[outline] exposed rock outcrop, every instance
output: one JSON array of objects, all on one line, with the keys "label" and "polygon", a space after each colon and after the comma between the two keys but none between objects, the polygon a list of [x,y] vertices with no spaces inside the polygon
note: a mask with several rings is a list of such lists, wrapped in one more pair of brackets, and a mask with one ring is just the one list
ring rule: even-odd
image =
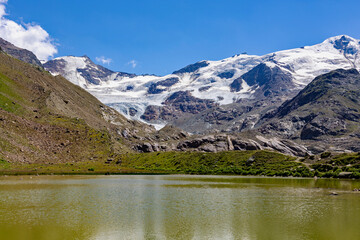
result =
[{"label": "exposed rock outcrop", "polygon": [[202,61],[192,64],[189,65],[179,70],[173,72],[173,74],[178,74],[191,73],[196,71],[201,68],[208,66],[210,64],[206,61]]},{"label": "exposed rock outcrop", "polygon": [[167,90],[167,88],[168,88],[179,82],[179,78],[177,77],[173,77],[163,80],[159,81],[155,83],[153,83],[149,86],[148,93],[151,94],[158,94]]},{"label": "exposed rock outcrop", "polygon": [[293,79],[290,73],[284,71],[277,66],[273,66],[271,67],[264,63],[263,62],[243,75],[239,78],[235,79],[230,85],[231,91],[235,92],[239,92],[242,88],[243,84],[242,81],[246,81],[247,85],[253,88],[255,92],[254,95],[259,99],[273,95],[284,95],[291,91],[295,86]]},{"label": "exposed rock outcrop", "polygon": [[196,114],[201,112],[207,109],[215,108],[218,105],[212,100],[204,99],[200,99],[192,96],[190,91],[179,91],[169,96],[164,102],[164,106],[155,106],[151,105],[146,108],[145,113],[140,117],[146,121],[169,120],[179,117],[183,116],[185,114]]},{"label": "exposed rock outcrop", "polygon": [[15,58],[27,63],[37,66],[42,68],[43,66],[37,57],[32,52],[25,49],[19,48],[1,38],[0,39],[0,48],[1,50]]}]

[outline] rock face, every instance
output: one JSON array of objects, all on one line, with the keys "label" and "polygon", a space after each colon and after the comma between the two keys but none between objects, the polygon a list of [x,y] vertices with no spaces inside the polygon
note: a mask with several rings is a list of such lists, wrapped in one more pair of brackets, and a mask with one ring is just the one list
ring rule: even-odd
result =
[{"label": "rock face", "polygon": [[253,140],[232,137],[225,135],[208,135],[206,136],[202,136],[194,139],[182,141],[177,145],[177,149],[182,151],[189,150],[197,151],[212,152],[224,151],[235,150],[260,150],[264,148],[260,144]]},{"label": "rock face", "polygon": [[167,98],[164,102],[164,106],[153,106],[151,105],[146,108],[145,113],[140,117],[149,122],[153,121],[162,120],[166,121],[175,118],[180,117],[185,114],[191,114],[191,115],[199,113],[207,109],[211,109],[217,106],[214,100],[202,99],[196,98],[191,95],[190,91],[180,91],[176,92]]},{"label": "rock face", "polygon": [[360,150],[360,85],[360,74],[356,69],[346,70],[340,69],[318,77],[313,81],[294,98],[284,103],[270,119],[266,119],[266,122],[260,127],[260,131],[265,134],[269,134],[292,139],[320,141],[330,145],[356,151]]},{"label": "rock face", "polygon": [[195,114],[210,108],[212,108],[216,105],[215,101],[206,99],[200,99],[192,96],[190,92],[191,91],[178,91],[180,92],[176,92],[167,98],[164,103],[165,105],[174,107],[176,110],[184,112],[189,113]]},{"label": "rock face", "polygon": [[225,71],[218,74],[217,76],[223,79],[229,79],[233,78],[236,72],[232,70],[228,70],[230,71]]},{"label": "rock face", "polygon": [[174,115],[176,114],[172,108],[167,106],[155,106],[151,105],[146,108],[145,113],[140,118],[148,122],[156,121],[161,120],[166,120],[171,119],[176,116]]},{"label": "rock face", "polygon": [[289,91],[293,91],[297,88],[293,81],[292,76],[289,72],[286,72],[275,65],[276,66],[271,67],[266,64],[262,63],[243,75],[239,78],[235,79],[230,86],[231,91],[238,92],[242,90],[243,86],[241,81],[245,81],[255,92],[254,95],[256,95],[259,100],[264,97],[268,97],[272,95],[287,95]]},{"label": "rock face", "polygon": [[179,82],[179,78],[175,77],[171,77],[173,78],[170,78],[156,82],[157,83],[152,83],[149,88],[148,91],[149,94],[158,94],[163,92],[167,90],[166,88],[168,88]]},{"label": "rock face", "polygon": [[267,138],[260,136],[254,139],[247,138],[243,136],[216,134],[218,135],[209,135],[201,136],[194,138],[184,140],[179,142],[174,150],[187,151],[217,152],[221,151],[244,150],[262,150],[266,149],[281,152],[289,155],[304,156],[308,154],[308,150],[303,146],[299,144],[293,142],[289,140],[283,140],[275,138]]},{"label": "rock face", "polygon": [[201,68],[209,66],[209,63],[206,61],[201,61],[194,64],[191,64],[179,70],[173,72],[173,74],[177,74],[192,73],[200,69]]},{"label": "rock face", "polygon": [[15,58],[27,63],[37,66],[42,68],[43,67],[41,63],[36,56],[32,52],[25,49],[22,49],[17,47],[1,38],[0,39],[0,46],[1,50]]}]

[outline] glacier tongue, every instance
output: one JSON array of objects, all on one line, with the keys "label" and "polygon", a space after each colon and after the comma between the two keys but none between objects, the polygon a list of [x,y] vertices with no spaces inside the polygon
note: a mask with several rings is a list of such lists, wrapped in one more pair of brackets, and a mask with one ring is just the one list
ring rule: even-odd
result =
[{"label": "glacier tongue", "polygon": [[[242,54],[218,61],[202,61],[188,66],[169,75],[160,77],[147,75],[137,76],[128,73],[114,72],[103,67],[95,64],[87,57],[74,57],[70,56],[57,58],[44,64],[46,69],[55,75],[61,74],[70,81],[86,89],[104,103],[116,109],[130,119],[142,120],[141,116],[149,105],[162,106],[165,100],[174,93],[180,91],[190,91],[193,96],[200,99],[210,99],[221,105],[230,104],[242,98],[255,98],[256,86],[249,86],[245,81],[240,80],[240,91],[236,92],[229,90],[232,82],[262,63],[271,68],[278,68],[283,72],[290,75],[293,82],[289,91],[302,89],[317,76],[339,68],[347,69],[354,68],[359,69],[360,64],[358,56],[360,51],[360,41],[345,35],[330,38],[321,43],[316,45],[281,51],[261,56]],[[157,122],[159,128],[166,122]],[[148,89],[153,88],[153,93]],[[176,77],[179,81],[173,81]]]}]

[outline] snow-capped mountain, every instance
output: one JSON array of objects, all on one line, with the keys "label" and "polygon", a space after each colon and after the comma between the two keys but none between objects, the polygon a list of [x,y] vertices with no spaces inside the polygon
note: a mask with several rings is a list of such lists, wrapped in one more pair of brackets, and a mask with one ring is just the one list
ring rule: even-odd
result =
[{"label": "snow-capped mountain", "polygon": [[[227,105],[236,102],[240,99],[261,99],[271,96],[281,96],[285,99],[290,98],[286,95],[291,92],[298,92],[311,82],[315,77],[340,68],[346,69],[355,68],[360,69],[360,41],[348,36],[343,35],[330,38],[320,44],[272,53],[262,56],[242,54],[218,61],[201,61],[174,72],[169,75],[160,77],[147,75],[143,76],[111,71],[101,66],[95,64],[87,57],[60,57],[45,63],[44,67],[54,75],[61,74],[70,81],[86,89],[104,103],[116,109],[129,118],[141,120],[145,119],[154,123],[164,124],[168,118],[156,118],[152,119],[141,117],[147,111],[151,113],[165,107],[165,112],[180,111],[187,109],[186,113],[191,114],[217,106]],[[177,106],[174,105],[174,98],[180,96],[177,100]],[[198,103],[183,107],[193,101]],[[204,104],[203,99],[210,101]],[[184,104],[179,104],[179,101],[184,101]]]},{"label": "snow-capped mountain", "polygon": [[102,66],[95,64],[90,58],[86,56],[79,57],[69,56],[61,57],[44,63],[44,67],[50,71],[54,75],[61,75],[73,83],[82,87],[86,88],[91,85],[99,85],[101,82],[114,81],[118,80],[124,77],[133,77],[137,75],[127,73],[117,72],[112,71]]}]

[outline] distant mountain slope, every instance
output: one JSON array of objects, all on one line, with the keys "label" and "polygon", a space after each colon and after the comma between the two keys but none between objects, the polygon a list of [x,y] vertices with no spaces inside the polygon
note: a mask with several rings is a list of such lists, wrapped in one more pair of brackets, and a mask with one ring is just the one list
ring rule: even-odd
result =
[{"label": "distant mountain slope", "polygon": [[329,146],[335,149],[340,148],[356,151],[360,151],[360,75],[358,71],[354,69],[347,70],[339,69],[324,75],[317,77],[294,98],[284,103],[270,119],[262,119],[266,122],[260,127],[260,131],[264,134],[268,134],[289,139],[306,141],[310,140],[317,141],[313,148],[323,145]]},{"label": "distant mountain slope", "polygon": [[148,136],[154,130],[146,125],[127,119],[117,112],[101,103],[89,93],[60,76],[54,77],[47,72],[11,57],[4,53],[0,53],[0,158],[12,162],[34,162],[41,163],[83,161],[105,161],[109,159],[114,160],[121,154],[131,150],[133,145],[141,138]]},{"label": "distant mountain slope", "polygon": [[27,63],[41,67],[43,67],[41,63],[36,56],[32,52],[25,49],[22,49],[17,47],[1,38],[0,39],[0,49],[6,53],[18,59]]},{"label": "distant mountain slope", "polygon": [[92,85],[98,85],[102,83],[112,81],[116,81],[124,77],[128,77],[131,78],[137,75],[119,72],[114,72],[102,66],[95,64],[90,58],[86,56],[80,57],[75,57],[69,56],[67,57],[62,57],[49,61],[44,64],[45,69],[49,71],[55,75],[62,75],[73,83],[85,88]]},{"label": "distant mountain slope", "polygon": [[[307,46],[295,49],[276,52],[262,56],[258,56],[242,54],[218,61],[202,61],[187,66],[169,75],[161,77],[153,76],[137,76],[120,73],[102,74],[108,70],[94,68],[87,64],[83,64],[84,58],[67,57],[56,59],[45,64],[46,68],[54,74],[61,74],[71,81],[85,88],[104,103],[115,108],[131,119],[147,120],[147,122],[155,124],[175,123],[176,118],[183,117],[177,113],[172,120],[169,116],[153,115],[158,117],[154,118],[142,114],[155,110],[166,113],[166,103],[170,96],[178,92],[189,92],[194,99],[210,100],[221,107],[230,104],[238,106],[238,102],[247,99],[253,102],[252,108],[256,109],[259,101],[274,102],[274,109],[285,100],[294,96],[317,76],[341,68],[346,69],[359,68],[360,64],[359,54],[360,50],[360,41],[345,35],[330,38],[319,44],[312,46]],[[224,126],[211,125],[212,128],[229,129],[227,122]],[[86,80],[90,74],[95,81]],[[198,116],[195,110],[193,116]],[[74,61],[82,64],[73,64]],[[189,117],[186,112],[184,117]],[[240,117],[241,121],[245,120]]]}]

